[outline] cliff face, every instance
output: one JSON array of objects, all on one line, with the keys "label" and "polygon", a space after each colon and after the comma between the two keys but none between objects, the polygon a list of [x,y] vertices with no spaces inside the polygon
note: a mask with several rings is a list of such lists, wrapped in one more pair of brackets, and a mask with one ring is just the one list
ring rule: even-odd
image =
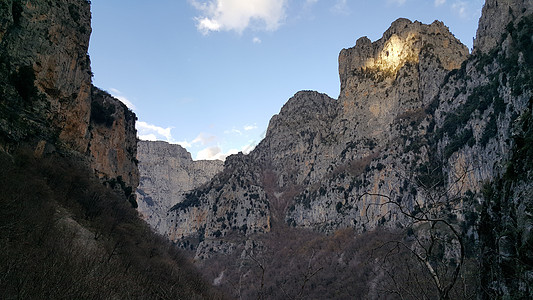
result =
[{"label": "cliff face", "polygon": [[[67,151],[86,157],[96,174],[104,180],[122,181],[122,186],[131,190],[138,185],[138,177],[135,162],[136,133],[134,125],[135,117],[123,104],[107,95],[103,96],[91,83],[90,59],[87,53],[91,31],[90,20],[90,1],[80,0],[34,1],[7,0],[0,2],[0,146],[5,150],[24,144],[35,147],[37,155],[56,150]],[[98,119],[99,115],[109,113],[109,120],[102,122]],[[106,111],[101,111],[102,105],[106,107]]]},{"label": "cliff face", "polygon": [[[411,190],[411,186],[403,180],[409,176],[414,164],[422,164],[429,160],[427,150],[405,151],[422,140],[429,122],[426,118],[425,108],[437,94],[442,80],[451,69],[460,67],[469,54],[467,48],[458,42],[442,23],[436,21],[431,26],[399,18],[381,38],[372,44],[367,38],[360,38],[355,47],[343,50],[340,55],[341,94],[338,101],[317,92],[307,91],[299,92],[287,102],[278,114],[271,119],[265,138],[250,155],[236,155],[228,158],[223,172],[215,177],[210,183],[186,195],[186,200],[174,207],[174,223],[181,234],[170,238],[176,241],[199,237],[201,243],[197,254],[202,256],[205,249],[217,244],[219,239],[233,234],[250,235],[256,232],[268,232],[273,225],[286,223],[295,226],[309,227],[326,232],[345,227],[355,227],[363,230],[372,228],[384,222],[381,217],[388,208],[369,204],[384,200],[378,197],[358,196],[371,191],[402,197],[407,201],[415,200],[403,190]],[[387,217],[392,227],[397,220],[397,215],[390,213]],[[233,247],[230,242],[227,247],[213,247],[223,252]]]},{"label": "cliff face", "polygon": [[[91,32],[90,19],[90,4],[86,1],[20,1],[8,0],[1,3],[0,51],[3,85],[2,105],[3,113],[14,119],[2,121],[2,132],[8,135],[8,139],[21,140],[37,134],[55,135],[70,148],[81,153],[85,152],[89,140],[87,131],[89,122],[91,95],[91,78],[90,63],[87,52]],[[41,123],[45,120],[53,126],[51,130]],[[16,117],[17,110],[21,112]]]},{"label": "cliff face", "polygon": [[482,15],[480,19],[476,38],[474,42],[474,50],[483,53],[487,53],[496,47],[502,46],[500,43],[502,35],[508,31],[510,24],[518,21],[523,17],[528,15],[533,8],[533,2],[526,0],[486,0],[482,11]]},{"label": "cliff face", "polygon": [[136,118],[135,114],[131,111],[121,102],[107,93],[93,86],[92,88],[91,111],[89,133],[89,143],[87,153],[90,157],[90,163],[96,174],[102,181],[114,183],[115,180],[133,204],[135,197],[134,189],[138,186],[139,182],[138,162],[136,158],[137,154],[137,141],[135,125]]},{"label": "cliff face", "polygon": [[193,161],[190,153],[180,146],[159,141],[154,142],[148,141],[139,141],[137,156],[139,163],[140,184],[137,190],[138,210],[144,220],[157,232],[172,239],[177,235],[177,229],[173,226],[174,219],[169,217],[171,207],[183,201],[183,194],[199,187],[214,177],[223,167],[223,161]]}]

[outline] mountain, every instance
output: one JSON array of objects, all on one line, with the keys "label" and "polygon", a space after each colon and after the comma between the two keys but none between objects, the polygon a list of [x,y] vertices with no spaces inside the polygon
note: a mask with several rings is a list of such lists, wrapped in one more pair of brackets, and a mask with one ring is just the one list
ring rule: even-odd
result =
[{"label": "mountain", "polygon": [[[342,50],[339,57],[340,94],[338,100],[314,91],[302,91],[293,96],[271,120],[264,140],[248,155],[239,154],[228,157],[223,170],[207,183],[186,194],[170,209],[168,217],[175,233],[170,238],[182,247],[194,249],[206,271],[217,275],[215,283],[230,285],[246,274],[255,274],[255,285],[248,279],[257,292],[259,285],[272,295],[280,295],[272,281],[264,285],[265,274],[282,272],[278,260],[294,267],[294,260],[274,254],[282,244],[297,241],[313,232],[334,238],[343,231],[353,230],[356,237],[371,236],[374,231],[403,237],[391,251],[409,250],[415,264],[419,263],[430,285],[434,284],[435,298],[448,299],[460,273],[465,278],[471,275],[480,298],[532,297],[532,224],[533,192],[531,164],[532,153],[531,124],[533,107],[532,66],[533,2],[520,0],[486,0],[472,53],[454,37],[442,23],[437,21],[427,25],[405,19],[397,19],[380,39],[374,42],[365,37],[358,39],[354,47]],[[386,288],[395,291],[402,286],[392,271],[374,266],[369,269],[376,275],[367,281],[366,296],[376,298],[376,283],[387,277],[395,284]],[[240,261],[239,267],[213,266],[225,257]],[[342,247],[331,253],[323,268],[329,267],[331,258],[335,252],[341,259],[348,251]],[[315,253],[305,248],[299,252],[310,256],[308,272]],[[310,272],[302,279],[304,287],[316,273]],[[391,241],[381,241],[382,245],[391,245]],[[443,277],[451,284],[443,284]]]},{"label": "mountain", "polygon": [[137,157],[139,164],[140,183],[136,191],[139,206],[138,210],[143,219],[157,232],[172,240],[176,233],[172,229],[172,219],[167,217],[169,210],[180,201],[183,194],[199,187],[214,177],[223,167],[223,161],[207,160],[193,161],[190,153],[179,145],[158,141],[138,141],[137,148]]}]

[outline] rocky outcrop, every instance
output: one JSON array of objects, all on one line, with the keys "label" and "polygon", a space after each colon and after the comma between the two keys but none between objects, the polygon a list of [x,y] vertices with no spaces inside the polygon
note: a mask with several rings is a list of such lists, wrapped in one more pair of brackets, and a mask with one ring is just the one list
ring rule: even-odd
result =
[{"label": "rocky outcrop", "polygon": [[0,2],[0,147],[5,150],[22,145],[29,145],[34,148],[37,155],[57,150],[84,157],[91,166],[98,177],[114,186],[119,186],[129,197],[138,183],[138,176],[135,158],[136,154],[136,146],[135,115],[117,100],[93,87],[91,81],[90,59],[87,53],[91,31],[90,0],[29,1],[7,0]]},{"label": "rocky outcrop", "polygon": [[137,141],[135,125],[136,118],[135,114],[131,111],[121,102],[107,93],[93,86],[92,93],[91,111],[89,133],[89,143],[87,152],[90,157],[90,162],[96,174],[101,180],[112,184],[116,181],[127,197],[133,202],[135,194],[134,191],[139,183],[139,177],[137,155]]},{"label": "rocky outcrop", "polygon": [[158,141],[138,141],[138,147],[137,158],[139,162],[140,183],[137,190],[138,210],[144,220],[157,232],[163,235],[171,237],[176,235],[173,218],[169,218],[169,210],[175,205],[183,201],[183,194],[199,187],[214,177],[223,167],[223,161],[193,161],[190,153],[179,145]]},{"label": "rocky outcrop", "polygon": [[[2,115],[14,119],[2,123],[2,130],[9,140],[19,140],[31,138],[41,134],[48,138],[56,137],[69,148],[82,153],[86,151],[89,140],[88,131],[91,97],[91,75],[90,62],[87,52],[91,32],[90,19],[90,6],[88,1],[75,0],[49,1],[20,1],[8,0],[1,3],[0,62],[3,80]],[[48,129],[44,121],[53,127]]]},{"label": "rocky outcrop", "polygon": [[474,52],[487,53],[491,50],[501,45],[501,43],[505,38],[502,39],[502,35],[507,35],[508,31],[512,25],[512,23],[518,23],[522,17],[527,16],[533,9],[533,3],[528,0],[486,0],[479,23],[477,34],[474,44]]}]

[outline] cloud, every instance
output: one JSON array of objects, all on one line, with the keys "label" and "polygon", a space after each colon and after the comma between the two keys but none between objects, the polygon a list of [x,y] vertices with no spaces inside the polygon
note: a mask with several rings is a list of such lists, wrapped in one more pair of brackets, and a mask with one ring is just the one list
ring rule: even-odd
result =
[{"label": "cloud", "polygon": [[248,154],[252,151],[254,150],[257,145],[255,142],[253,143],[252,143],[243,147],[242,150],[242,151],[244,154]]},{"label": "cloud", "polygon": [[196,160],[220,160],[224,161],[228,156],[241,152],[246,155],[253,151],[258,144],[252,141],[251,143],[242,147],[241,150],[235,149],[231,149],[224,153],[219,146],[208,147],[202,150],[197,153]]},{"label": "cloud", "polygon": [[239,130],[234,127],[235,128],[233,128],[230,130],[225,130],[224,133],[227,134],[233,134],[242,135],[242,131]]},{"label": "cloud", "polygon": [[158,140],[155,134],[147,134],[145,135],[139,135],[139,139],[149,141],[156,141]]},{"label": "cloud", "polygon": [[171,131],[172,127],[163,128],[158,126],[141,121],[136,121],[136,127],[138,134],[139,139],[144,140],[152,140],[150,141],[159,140],[163,140],[174,144],[174,140],[172,136]]},{"label": "cloud", "polygon": [[247,131],[253,130],[258,128],[257,125],[253,124],[255,125],[248,125],[244,126],[244,130]]},{"label": "cloud", "polygon": [[202,150],[197,153],[196,160],[225,160],[229,155],[236,154],[239,152],[237,149],[232,149],[225,153],[223,153],[220,147],[216,146],[212,147],[209,147]]},{"label": "cloud", "polygon": [[456,2],[452,4],[452,10],[457,13],[460,17],[467,17],[467,3],[463,1],[456,1]]},{"label": "cloud", "polygon": [[118,90],[114,88],[110,88],[110,89],[112,96],[116,98],[123,103],[130,109],[133,111],[136,110],[136,106],[128,99]]},{"label": "cloud", "polygon": [[186,141],[179,141],[181,142],[177,142],[175,143],[183,147],[184,148],[188,148],[192,147],[192,144]]},{"label": "cloud", "polygon": [[446,0],[435,0],[434,3],[435,6],[440,6],[446,3]]},{"label": "cloud", "polygon": [[332,6],[331,10],[333,13],[340,14],[349,14],[350,12],[349,8],[347,4],[347,0],[337,0],[335,4]]},{"label": "cloud", "polygon": [[287,0],[245,0],[209,0],[200,2],[199,0],[188,0],[202,15],[195,18],[197,25],[197,29],[204,34],[214,31],[234,31],[240,34],[249,26],[253,26],[260,30],[275,31],[280,25],[285,16],[285,12]]},{"label": "cloud", "polygon": [[259,44],[263,41],[259,38],[257,37],[254,37],[252,41],[254,42],[252,43]]},{"label": "cloud", "polygon": [[216,136],[207,134],[202,132],[189,144],[197,144],[206,145],[216,140],[217,138]]}]

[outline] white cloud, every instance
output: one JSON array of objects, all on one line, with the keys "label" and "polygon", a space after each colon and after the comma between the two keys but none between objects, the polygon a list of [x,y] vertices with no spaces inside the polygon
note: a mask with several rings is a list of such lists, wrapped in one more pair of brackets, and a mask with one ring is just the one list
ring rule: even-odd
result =
[{"label": "white cloud", "polygon": [[207,134],[202,132],[189,144],[197,144],[206,145],[216,140],[216,136]]},{"label": "white cloud", "polygon": [[186,141],[179,141],[181,142],[177,142],[175,143],[183,147],[184,148],[188,148],[192,147],[192,144]]},{"label": "white cloud", "polygon": [[158,140],[155,134],[148,134],[144,135],[140,135],[138,136],[140,140],[153,141],[154,141]]},{"label": "white cloud", "polygon": [[258,128],[257,125],[253,124],[255,125],[248,125],[244,126],[244,130],[247,131],[253,130]]},{"label": "white cloud", "polygon": [[248,145],[247,145],[242,148],[242,152],[245,154],[248,154],[255,149],[256,145],[257,147],[256,143],[252,143]]},{"label": "white cloud", "polygon": [[125,104],[128,108],[132,110],[132,111],[137,109],[136,108],[134,104],[128,99],[118,90],[114,88],[111,88],[110,90],[113,97],[117,98],[120,101]]},{"label": "white cloud", "polygon": [[435,0],[434,3],[435,6],[440,6],[446,3],[446,0]]},{"label": "white cloud", "polygon": [[251,140],[250,144],[243,146],[240,150],[236,149],[231,149],[224,153],[219,146],[208,147],[202,150],[197,153],[196,160],[220,160],[224,161],[228,156],[241,152],[246,155],[255,149],[257,143]]},{"label": "white cloud", "polygon": [[174,140],[172,136],[171,131],[172,127],[163,128],[158,126],[141,121],[136,121],[136,130],[137,128],[139,138],[143,140],[163,140],[174,144]]},{"label": "white cloud", "polygon": [[333,7],[332,5],[331,11],[334,13],[339,14],[349,14],[350,12],[350,11],[347,4],[347,0],[337,0]]},{"label": "white cloud", "polygon": [[287,0],[207,0],[207,2],[198,0],[188,0],[194,7],[203,14],[195,18],[197,25],[197,29],[204,34],[214,31],[234,31],[241,33],[251,25],[261,30],[274,31],[279,27],[285,15],[286,4]]},{"label": "white cloud", "polygon": [[456,12],[460,17],[466,17],[467,15],[467,3],[463,1],[456,1],[456,2],[452,4],[452,10]]},{"label": "white cloud", "polygon": [[224,134],[234,134],[241,135],[243,134],[241,130],[237,129],[234,127],[230,130],[226,130],[225,129]]},{"label": "white cloud", "polygon": [[254,37],[252,41],[254,42],[252,43],[259,44],[263,41],[259,38],[257,37]]},{"label": "white cloud", "polygon": [[237,154],[239,151],[236,149],[232,149],[225,153],[223,153],[220,147],[216,146],[212,147],[209,147],[202,150],[197,153],[196,160],[225,160],[227,156],[234,154]]}]

